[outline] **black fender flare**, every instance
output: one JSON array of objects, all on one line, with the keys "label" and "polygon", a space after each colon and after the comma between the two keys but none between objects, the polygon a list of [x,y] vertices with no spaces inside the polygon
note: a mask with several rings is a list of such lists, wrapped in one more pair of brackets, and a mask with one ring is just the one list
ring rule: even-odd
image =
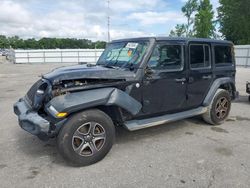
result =
[{"label": "black fender flare", "polygon": [[142,107],[141,103],[136,100],[123,91],[116,88],[103,88],[99,89],[96,89],[78,92],[65,94],[65,95],[58,96],[53,98],[52,100],[47,103],[45,108],[47,112],[51,114],[55,117],[56,117],[56,113],[61,112],[65,112],[69,114],[89,108],[100,106],[110,106],[114,105],[122,108],[129,112],[133,115],[136,115],[140,111]]},{"label": "black fender flare", "polygon": [[235,80],[229,77],[224,77],[226,78],[219,78],[214,81],[209,90],[203,102],[203,106],[207,106],[211,103],[216,92],[220,87],[221,85],[226,84],[230,84],[232,88],[234,97],[236,97],[235,94],[236,96]]}]

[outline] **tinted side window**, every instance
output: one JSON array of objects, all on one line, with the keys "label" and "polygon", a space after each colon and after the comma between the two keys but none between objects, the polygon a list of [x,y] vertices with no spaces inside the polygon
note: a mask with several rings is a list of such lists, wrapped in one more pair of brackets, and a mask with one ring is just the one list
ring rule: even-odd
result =
[{"label": "tinted side window", "polygon": [[233,61],[232,54],[232,48],[229,46],[216,46],[214,47],[215,55],[215,65],[218,66],[225,66],[230,65],[228,66],[232,65]]},{"label": "tinted side window", "polygon": [[196,44],[198,45],[190,45],[190,65],[191,69],[203,68],[207,68],[210,67],[210,50],[208,45],[200,45]]},{"label": "tinted side window", "polygon": [[182,68],[183,63],[182,62],[183,58],[182,56],[183,52],[182,48],[183,49],[181,45],[157,44],[154,50],[148,63],[148,66],[153,69],[162,70],[181,70]]}]

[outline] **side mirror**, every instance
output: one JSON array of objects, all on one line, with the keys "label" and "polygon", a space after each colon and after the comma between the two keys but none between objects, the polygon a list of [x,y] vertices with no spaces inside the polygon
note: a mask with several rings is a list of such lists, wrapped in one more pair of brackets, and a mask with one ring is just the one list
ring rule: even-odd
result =
[{"label": "side mirror", "polygon": [[145,75],[151,77],[152,73],[153,75],[155,71],[151,68],[147,66],[145,70]]}]

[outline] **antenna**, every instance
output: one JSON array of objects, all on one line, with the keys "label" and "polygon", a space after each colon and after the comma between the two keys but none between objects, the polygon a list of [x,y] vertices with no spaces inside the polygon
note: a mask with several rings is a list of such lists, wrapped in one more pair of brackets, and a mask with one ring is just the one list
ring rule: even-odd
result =
[{"label": "antenna", "polygon": [[107,0],[107,22],[108,32],[107,30],[108,34],[107,32],[108,38],[108,42],[110,42],[110,0]]}]

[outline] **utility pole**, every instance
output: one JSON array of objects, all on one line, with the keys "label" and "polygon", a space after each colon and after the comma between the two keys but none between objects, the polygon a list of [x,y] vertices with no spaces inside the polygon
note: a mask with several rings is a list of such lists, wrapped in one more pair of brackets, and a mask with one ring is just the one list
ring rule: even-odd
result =
[{"label": "utility pole", "polygon": [[107,23],[108,31],[107,30],[108,37],[108,42],[110,42],[110,13],[109,15],[110,11],[110,0],[107,0]]}]

